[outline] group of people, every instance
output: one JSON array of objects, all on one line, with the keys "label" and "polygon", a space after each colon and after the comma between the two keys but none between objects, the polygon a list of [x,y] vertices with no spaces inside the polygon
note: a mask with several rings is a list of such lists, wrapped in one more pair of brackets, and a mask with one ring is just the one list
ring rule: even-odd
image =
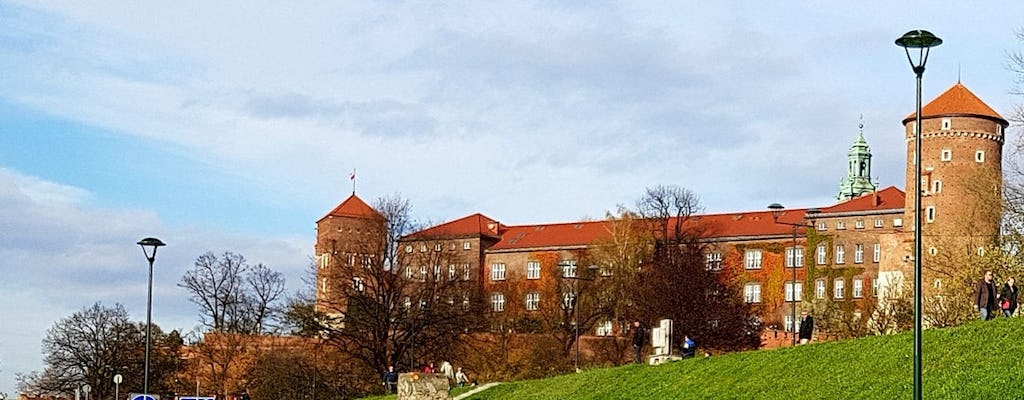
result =
[{"label": "group of people", "polygon": [[1015,280],[1012,276],[1007,278],[1006,283],[997,291],[992,270],[986,270],[983,277],[979,281],[976,288],[975,299],[975,304],[982,320],[989,320],[994,318],[997,309],[1001,310],[1005,317],[1009,317],[1013,315],[1017,309],[1018,305],[1018,289],[1015,284]]},{"label": "group of people", "polygon": [[[455,368],[447,361],[443,361],[439,369],[433,362],[423,365],[422,372],[428,374],[440,374],[445,376],[448,380],[450,384],[454,384],[459,387],[465,387],[469,382],[468,376],[461,367]],[[395,393],[397,387],[398,375],[393,366],[388,366],[388,369],[382,373],[382,384],[385,386],[388,393]]]},{"label": "group of people", "polygon": [[[638,364],[643,363],[642,356],[643,351],[642,351],[646,341],[647,329],[641,324],[639,320],[634,320],[632,330],[632,344],[634,352],[634,361]],[[680,348],[680,355],[684,358],[693,357],[696,353],[696,344],[688,335],[684,335],[682,341],[679,346]]]}]

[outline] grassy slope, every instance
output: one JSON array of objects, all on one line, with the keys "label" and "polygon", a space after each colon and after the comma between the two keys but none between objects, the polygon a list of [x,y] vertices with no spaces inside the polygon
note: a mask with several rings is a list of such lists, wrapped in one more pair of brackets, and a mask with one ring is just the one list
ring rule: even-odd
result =
[{"label": "grassy slope", "polygon": [[[658,366],[633,365],[589,371],[539,380],[506,383],[473,396],[480,400],[525,399],[892,399],[912,397],[913,337],[911,331],[898,335],[873,337],[766,351],[747,352],[707,358],[692,359]],[[923,397],[943,399],[986,399],[1005,398],[1024,399],[1024,318],[1001,319],[985,322],[977,321],[957,328],[926,330],[923,339]]]}]

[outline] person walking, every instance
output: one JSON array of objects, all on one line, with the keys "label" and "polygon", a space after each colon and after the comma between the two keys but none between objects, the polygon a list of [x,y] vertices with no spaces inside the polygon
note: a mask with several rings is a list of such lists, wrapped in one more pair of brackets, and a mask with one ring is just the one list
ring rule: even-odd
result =
[{"label": "person walking", "polygon": [[440,368],[439,372],[445,376],[448,380],[450,384],[454,383],[455,376],[453,366],[447,361],[443,361]]},{"label": "person walking", "polygon": [[1017,309],[1018,303],[1018,289],[1015,284],[1015,280],[1013,277],[1009,277],[1000,292],[1000,305],[1005,317],[1011,317]]},{"label": "person walking", "polygon": [[806,310],[801,310],[801,318],[798,335],[799,342],[802,346],[812,340],[814,320],[813,319]]},{"label": "person walking", "polygon": [[633,327],[632,344],[634,352],[635,363],[640,364],[641,362],[642,350],[645,343],[646,330],[644,328],[641,324],[639,320],[634,320]]},{"label": "person walking", "polygon": [[382,375],[382,381],[386,388],[387,393],[392,394],[396,392],[397,383],[398,379],[398,373],[395,371],[393,366],[388,366],[388,369]]},{"label": "person walking", "polygon": [[999,295],[996,291],[995,285],[993,281],[993,274],[991,270],[986,270],[982,279],[979,280],[976,287],[975,302],[982,320],[989,320],[994,318],[993,312],[996,306],[996,301]]}]

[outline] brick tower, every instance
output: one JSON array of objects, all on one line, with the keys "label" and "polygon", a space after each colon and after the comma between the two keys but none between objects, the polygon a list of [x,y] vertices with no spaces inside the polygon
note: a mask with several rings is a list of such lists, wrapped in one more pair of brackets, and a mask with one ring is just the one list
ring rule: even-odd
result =
[{"label": "brick tower", "polygon": [[385,219],[377,212],[354,193],[317,222],[317,238],[315,246],[317,268],[316,299],[317,310],[329,314],[340,314],[345,308],[345,291],[350,287],[360,288],[363,280],[359,275],[356,266],[376,262],[375,258],[383,254]]},{"label": "brick tower", "polygon": [[[1007,121],[962,84],[958,82],[922,108],[921,128],[922,136],[922,174],[921,178],[922,198],[922,230],[924,259],[938,255],[940,250],[954,252],[945,256],[959,257],[968,254],[963,252],[981,252],[980,248],[992,242],[999,234],[1002,171],[1001,166],[1001,155]],[[907,146],[906,179],[906,230],[913,230],[915,181],[914,146],[915,114],[910,114],[903,121]]]}]

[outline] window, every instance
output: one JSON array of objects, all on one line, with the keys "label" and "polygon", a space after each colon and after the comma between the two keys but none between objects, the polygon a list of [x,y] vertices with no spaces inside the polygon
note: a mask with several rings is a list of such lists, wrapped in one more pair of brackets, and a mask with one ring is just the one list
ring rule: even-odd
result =
[{"label": "window", "polygon": [[758,283],[747,283],[744,288],[745,300],[748,303],[760,303],[761,299],[761,285]]},{"label": "window", "polygon": [[884,226],[884,220],[879,218],[874,220],[874,227],[877,228],[883,228]]},{"label": "window", "polygon": [[319,266],[321,269],[326,268],[329,266],[329,262],[330,254],[327,253],[323,253],[319,258]]},{"label": "window", "polygon": [[952,157],[952,153],[950,149],[944,149],[941,151],[940,160],[943,161],[951,161]]},{"label": "window", "polygon": [[357,292],[361,293],[363,292],[365,288],[363,279],[360,277],[354,277],[352,280],[353,285],[353,289]]},{"label": "window", "polygon": [[470,250],[471,248],[471,242],[464,242],[463,245],[463,249],[466,250]]},{"label": "window", "polygon": [[1003,132],[1003,127],[1001,124],[997,124],[996,129],[996,133],[998,134],[1002,134]]},{"label": "window", "polygon": [[932,192],[933,194],[937,194],[942,192],[942,181],[940,180],[933,180],[932,183]]},{"label": "window", "polygon": [[711,252],[706,255],[706,270],[711,271],[721,271],[722,254],[719,252]]},{"label": "window", "polygon": [[760,249],[755,249],[753,250],[745,250],[745,269],[761,269],[762,254]]},{"label": "window", "polygon": [[825,244],[818,244],[816,252],[816,265],[825,265],[827,262],[827,250]]},{"label": "window", "polygon": [[841,264],[845,263],[845,250],[843,245],[836,245],[835,256],[835,263],[837,264]]},{"label": "window", "polygon": [[411,280],[413,276],[413,267],[411,266],[406,266],[405,268],[405,272],[404,274],[406,279]]},{"label": "window", "polygon": [[941,122],[941,129],[944,130],[950,130],[951,128],[951,119],[949,118],[943,118]]},{"label": "window", "polygon": [[427,251],[427,247],[426,244],[421,244],[420,246],[420,250],[421,252],[425,252]]},{"label": "window", "polygon": [[321,281],[321,286],[320,288],[321,292],[326,293],[328,292],[328,279],[326,278],[322,278]]},{"label": "window", "polygon": [[449,264],[448,269],[448,279],[449,281],[453,281],[456,279],[457,275],[457,269],[455,264]]},{"label": "window", "polygon": [[534,311],[539,309],[540,294],[535,292],[531,292],[526,294],[525,299],[525,306],[527,311]]},{"label": "window", "polygon": [[855,263],[863,263],[864,259],[864,248],[863,244],[855,244],[854,264]]},{"label": "window", "polygon": [[470,298],[468,294],[464,294],[463,296],[463,300],[462,305],[464,311],[468,311],[470,307]]},{"label": "window", "polygon": [[834,282],[834,299],[843,299],[845,295],[845,282],[843,278],[837,278]]},{"label": "window", "polygon": [[786,249],[786,267],[803,267],[803,247],[790,247]]},{"label": "window", "polygon": [[441,279],[441,266],[439,265],[434,265],[433,270],[434,275],[433,273],[432,279],[436,281]]},{"label": "window", "polygon": [[420,266],[419,274],[421,282],[422,281],[426,281],[427,275],[427,267],[425,266]]},{"label": "window", "polygon": [[[785,302],[794,302],[794,286],[793,282],[785,282]],[[802,282],[795,282],[795,301],[802,301]]]},{"label": "window", "polygon": [[877,263],[880,262],[881,254],[881,248],[879,243],[874,243],[873,246],[873,262]]},{"label": "window", "polygon": [[928,251],[931,256],[937,255],[937,248],[935,247],[930,247]]},{"label": "window", "polygon": [[526,270],[527,279],[540,279],[540,262],[536,261],[528,261]]},{"label": "window", "polygon": [[976,254],[979,256],[984,256],[986,251],[985,252],[985,247],[978,247]]},{"label": "window", "polygon": [[470,268],[471,268],[469,263],[464,263],[463,266],[462,280],[467,282],[470,278],[470,272],[471,274]]},{"label": "window", "polygon": [[405,296],[403,302],[403,307],[407,310],[411,308],[412,302],[411,297],[409,296]]},{"label": "window", "polygon": [[613,325],[611,320],[606,320],[601,322],[596,326],[595,333],[596,336],[612,336],[612,329]]},{"label": "window", "polygon": [[786,314],[784,320],[784,330],[787,332],[791,332],[793,331],[792,326],[793,328],[793,319],[792,315],[788,314]]},{"label": "window", "polygon": [[876,276],[872,281],[872,295],[873,297],[877,297],[880,289],[880,282],[879,280]]},{"label": "window", "polygon": [[836,224],[836,229],[839,230],[846,229],[845,221],[837,221]]},{"label": "window", "polygon": [[491,297],[492,309],[495,312],[500,312],[504,311],[505,299],[503,293],[493,293]]},{"label": "window", "polygon": [[558,263],[561,268],[563,277],[572,278],[577,277],[577,264],[576,260],[563,260]]},{"label": "window", "polygon": [[928,206],[925,210],[925,218],[926,222],[930,223],[935,221],[936,211],[934,206]]},{"label": "window", "polygon": [[853,298],[863,298],[863,278],[855,278],[853,281]]},{"label": "window", "polygon": [[407,245],[405,248],[406,253],[412,253],[413,251],[413,246],[411,245]]},{"label": "window", "polygon": [[818,225],[817,230],[820,231],[826,231],[827,229],[827,223],[825,222],[819,222]]},{"label": "window", "polygon": [[505,270],[506,265],[503,263],[493,263],[491,266],[491,277],[492,281],[498,281],[505,280],[506,277]]},{"label": "window", "polygon": [[824,299],[826,290],[825,279],[819,279],[815,281],[815,297],[818,299]]},{"label": "window", "polygon": [[571,292],[566,292],[568,293],[563,293],[562,304],[563,309],[569,309],[575,306],[575,294]]},{"label": "window", "polygon": [[442,250],[442,246],[439,242],[438,244],[435,244],[434,249],[436,251],[440,251]]},{"label": "window", "polygon": [[855,229],[863,229],[865,228],[865,224],[863,220],[859,219],[857,220],[855,220]]},{"label": "window", "polygon": [[981,163],[985,161],[985,152],[982,150],[977,150],[975,154],[975,161]]}]

